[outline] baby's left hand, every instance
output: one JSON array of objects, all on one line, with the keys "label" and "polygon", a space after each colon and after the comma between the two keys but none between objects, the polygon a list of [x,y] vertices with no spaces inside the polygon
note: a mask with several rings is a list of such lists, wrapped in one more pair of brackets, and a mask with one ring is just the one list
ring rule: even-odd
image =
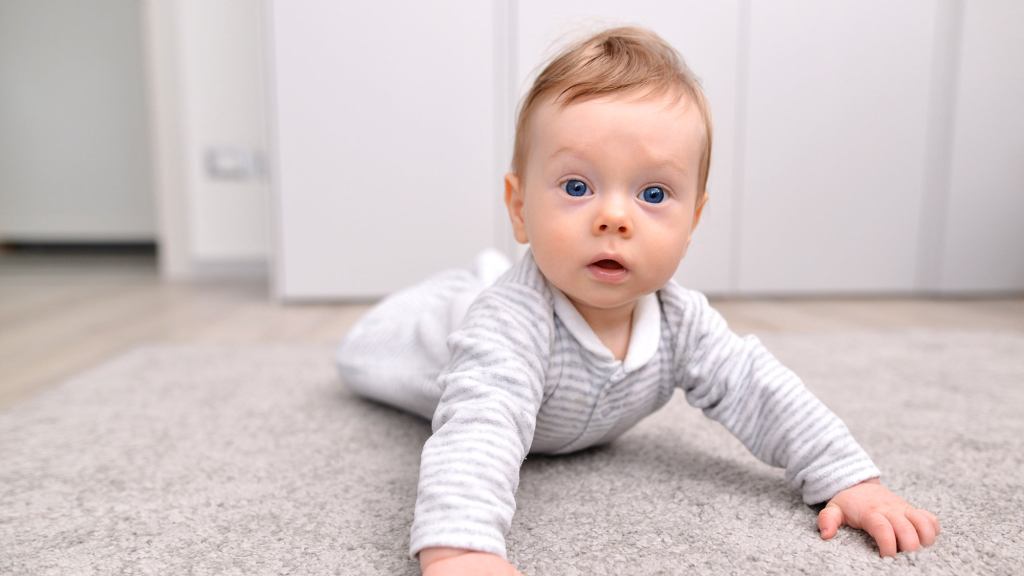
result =
[{"label": "baby's left hand", "polygon": [[895,556],[898,551],[912,551],[932,545],[940,531],[939,522],[935,515],[925,510],[915,508],[881,484],[878,478],[874,478],[837,493],[818,515],[818,525],[822,539],[831,539],[843,524],[866,531],[878,544],[880,556]]}]

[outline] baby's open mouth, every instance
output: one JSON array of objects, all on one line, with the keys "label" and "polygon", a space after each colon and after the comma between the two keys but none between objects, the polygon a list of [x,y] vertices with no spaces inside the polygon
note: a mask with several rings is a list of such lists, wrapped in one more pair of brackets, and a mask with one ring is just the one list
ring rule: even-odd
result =
[{"label": "baby's open mouth", "polygon": [[614,260],[608,259],[605,259],[594,262],[593,265],[604,269],[611,270],[620,270],[624,268],[620,263]]},{"label": "baby's open mouth", "polygon": [[630,273],[628,269],[619,261],[614,256],[611,258],[602,258],[594,261],[587,266],[590,276],[594,279],[599,282],[611,284],[619,284],[626,281]]}]

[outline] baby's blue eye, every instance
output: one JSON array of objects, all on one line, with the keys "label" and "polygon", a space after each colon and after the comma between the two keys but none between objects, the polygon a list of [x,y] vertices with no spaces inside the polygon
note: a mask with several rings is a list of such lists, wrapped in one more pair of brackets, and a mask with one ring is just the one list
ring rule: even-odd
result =
[{"label": "baby's blue eye", "polygon": [[577,179],[570,179],[563,184],[563,188],[570,196],[579,197],[585,195],[588,191],[587,184]]},{"label": "baby's blue eye", "polygon": [[664,200],[665,194],[664,190],[658,186],[652,186],[645,189],[642,194],[643,199],[647,202],[655,204],[662,202]]}]

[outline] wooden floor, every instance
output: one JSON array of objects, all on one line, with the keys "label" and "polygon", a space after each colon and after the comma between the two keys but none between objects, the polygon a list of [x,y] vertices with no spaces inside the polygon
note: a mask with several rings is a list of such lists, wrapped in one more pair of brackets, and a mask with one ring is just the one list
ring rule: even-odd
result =
[{"label": "wooden floor", "polygon": [[[267,282],[260,280],[208,281],[196,284],[161,282],[153,256],[69,256],[0,254],[0,409],[67,377],[143,343],[335,343],[366,308],[367,304],[278,304],[269,299]],[[824,331],[858,329],[902,329],[907,328],[1024,330],[1024,297],[981,299],[914,299],[904,298],[712,300],[738,334],[777,331]]]}]

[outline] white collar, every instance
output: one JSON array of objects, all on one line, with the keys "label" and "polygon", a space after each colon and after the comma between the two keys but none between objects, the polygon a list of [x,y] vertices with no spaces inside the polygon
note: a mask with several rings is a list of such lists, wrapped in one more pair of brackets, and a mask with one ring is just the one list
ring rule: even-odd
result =
[{"label": "white collar", "polygon": [[[641,367],[655,355],[659,344],[661,316],[659,302],[655,293],[650,293],[637,300],[633,315],[630,342],[623,364],[624,370],[628,373]],[[568,330],[580,343],[583,347],[599,356],[618,362],[612,353],[596,334],[569,299],[557,288],[548,282],[553,295],[555,311]]]}]

